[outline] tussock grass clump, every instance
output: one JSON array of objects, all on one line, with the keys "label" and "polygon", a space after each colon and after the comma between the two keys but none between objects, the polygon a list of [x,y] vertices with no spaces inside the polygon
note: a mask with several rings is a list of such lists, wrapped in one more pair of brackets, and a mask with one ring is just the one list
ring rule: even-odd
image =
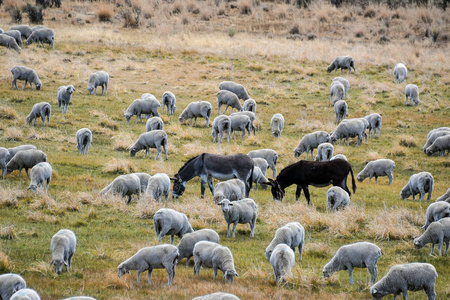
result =
[{"label": "tussock grass clump", "polygon": [[9,188],[0,188],[0,208],[7,207],[17,207],[18,205],[18,198],[23,198],[25,194],[22,190]]},{"label": "tussock grass clump", "polygon": [[322,242],[317,242],[319,243],[305,243],[305,254],[309,257],[322,258],[326,258],[332,255],[332,252],[329,246],[329,245],[326,244]]},{"label": "tussock grass clump", "polygon": [[130,289],[130,287],[128,283],[129,281],[128,277],[131,275],[125,275],[121,278],[117,277],[117,272],[107,272],[102,275],[103,280],[102,281],[105,287],[109,289],[122,290],[126,289]]},{"label": "tussock grass clump", "polygon": [[126,159],[118,159],[114,158],[111,160],[104,166],[103,171],[108,173],[119,174],[126,174],[134,172],[138,171],[137,170],[137,168],[133,163]]},{"label": "tussock grass clump", "polygon": [[31,5],[32,4],[27,3],[27,13],[30,23],[37,24],[42,24],[43,22],[43,8],[40,6],[39,5],[35,6]]},{"label": "tussock grass clump", "polygon": [[409,239],[420,235],[421,234],[416,225],[420,223],[416,214],[405,208],[390,208],[385,207],[384,209],[378,212],[374,212],[373,218],[369,223],[367,227],[368,229],[368,236],[376,239],[385,240]]},{"label": "tussock grass clump", "polygon": [[112,19],[114,11],[112,6],[108,4],[104,3],[101,3],[97,8],[96,14],[97,12],[98,20],[101,22],[108,22]]},{"label": "tussock grass clump", "polygon": [[239,7],[240,13],[243,14],[248,15],[252,14],[252,2],[249,0],[241,0],[238,5]]},{"label": "tussock grass clump", "polygon": [[382,158],[382,156],[380,156],[377,152],[373,151],[370,152],[366,154],[365,163],[367,163],[371,161],[377,160]]},{"label": "tussock grass clump", "polygon": [[135,140],[133,135],[129,133],[120,133],[112,137],[113,141],[114,139],[113,148],[116,151],[128,151],[130,146],[133,145],[134,141]]},{"label": "tussock grass clump", "polygon": [[39,273],[40,275],[46,277],[54,275],[52,274],[53,270],[52,271],[52,266],[50,266],[49,262],[45,261],[40,261],[32,263],[31,267],[26,270],[33,273]]},{"label": "tussock grass clump", "polygon": [[36,209],[51,209],[55,207],[56,205],[56,203],[53,199],[43,192],[38,192],[38,194],[36,197],[36,198],[30,206],[31,208]]},{"label": "tussock grass clump", "polygon": [[400,157],[406,156],[406,153],[404,148],[398,145],[396,145],[392,147],[387,151],[387,155],[389,156]]},{"label": "tussock grass clump", "polygon": [[417,144],[414,138],[414,137],[407,135],[401,135],[398,137],[399,143],[399,145],[406,147],[417,147]]},{"label": "tussock grass clump", "polygon": [[15,239],[17,236],[15,227],[12,225],[8,225],[10,226],[2,226],[0,229],[0,237],[1,239],[10,240]]},{"label": "tussock grass clump", "polygon": [[364,11],[364,17],[367,18],[374,18],[376,15],[376,11],[374,7],[370,6]]},{"label": "tussock grass clump", "polygon": [[28,211],[26,215],[26,218],[28,221],[36,223],[41,222],[52,224],[58,224],[59,222],[59,218],[56,216],[47,215],[39,211]]},{"label": "tussock grass clump", "polygon": [[339,237],[352,237],[360,231],[362,226],[366,219],[365,211],[363,208],[355,206],[351,206],[334,213],[330,214],[327,219],[328,227],[328,231],[333,235]]},{"label": "tussock grass clump", "polygon": [[13,265],[9,258],[4,252],[0,251],[0,273],[8,273],[12,271],[13,269]]},{"label": "tussock grass clump", "polygon": [[9,14],[11,18],[11,22],[13,23],[20,24],[22,21],[22,12],[17,6],[9,10]]},{"label": "tussock grass clump", "polygon": [[23,133],[21,129],[14,127],[9,127],[4,130],[3,138],[7,141],[22,141],[23,139]]}]

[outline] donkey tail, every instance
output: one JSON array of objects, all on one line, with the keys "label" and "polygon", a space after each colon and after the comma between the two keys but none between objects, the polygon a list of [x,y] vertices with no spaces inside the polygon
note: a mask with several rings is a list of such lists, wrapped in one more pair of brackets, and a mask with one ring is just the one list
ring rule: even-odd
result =
[{"label": "donkey tail", "polygon": [[250,173],[250,177],[248,178],[249,188],[248,192],[246,196],[247,198],[249,195],[250,191],[252,187],[253,180],[251,179],[253,179],[254,165],[252,165],[251,171]]},{"label": "donkey tail", "polygon": [[354,194],[356,190],[356,185],[352,169],[351,164],[350,166],[350,171],[352,179],[352,188]]}]

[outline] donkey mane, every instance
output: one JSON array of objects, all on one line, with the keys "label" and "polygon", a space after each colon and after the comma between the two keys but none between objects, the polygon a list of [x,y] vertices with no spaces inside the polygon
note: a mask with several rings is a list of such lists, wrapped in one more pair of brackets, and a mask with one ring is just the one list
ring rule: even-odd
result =
[{"label": "donkey mane", "polygon": [[187,161],[185,163],[178,171],[177,173],[179,173],[193,160],[204,154],[205,153],[198,155],[191,158]]},{"label": "donkey mane", "polygon": [[298,167],[296,166],[301,162],[299,161],[297,162],[287,166],[281,170],[277,177],[278,177],[292,168]]}]

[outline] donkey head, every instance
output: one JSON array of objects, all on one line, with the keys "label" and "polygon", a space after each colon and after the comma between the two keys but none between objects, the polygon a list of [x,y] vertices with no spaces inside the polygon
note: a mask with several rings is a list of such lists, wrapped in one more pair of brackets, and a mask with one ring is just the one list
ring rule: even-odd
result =
[{"label": "donkey head", "polygon": [[278,182],[278,181],[269,178],[268,181],[269,182],[262,182],[262,184],[271,186],[271,191],[273,196],[273,200],[282,201],[284,197],[285,193],[284,188],[283,190]]},{"label": "donkey head", "polygon": [[187,181],[183,181],[180,177],[179,174],[175,174],[173,178],[169,178],[173,181],[174,181],[173,185],[172,196],[175,198],[177,198],[183,194],[185,190],[186,182]]}]

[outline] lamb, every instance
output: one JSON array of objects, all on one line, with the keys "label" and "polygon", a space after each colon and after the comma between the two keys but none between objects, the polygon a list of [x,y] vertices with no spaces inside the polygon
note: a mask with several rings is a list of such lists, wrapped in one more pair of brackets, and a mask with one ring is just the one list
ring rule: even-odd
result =
[{"label": "lamb", "polygon": [[55,35],[53,30],[48,28],[44,28],[33,31],[26,41],[26,45],[29,45],[35,42],[37,42],[39,47],[39,44],[42,44],[43,49],[44,47],[44,43],[48,43],[50,49],[50,45],[54,51],[54,41]]},{"label": "lamb", "polygon": [[395,162],[390,159],[377,159],[379,160],[370,161],[364,168],[357,176],[357,180],[361,182],[364,181],[369,176],[369,184],[372,177],[375,177],[376,185],[377,183],[378,176],[388,176],[389,180],[389,185],[391,185],[393,181],[393,170],[395,166]]},{"label": "lamb", "polygon": [[34,149],[32,150],[37,150],[36,146],[32,145],[22,145],[11,148],[8,148],[9,156],[6,157],[6,165],[15,155],[16,154],[21,151],[29,150]]},{"label": "lamb", "polygon": [[318,146],[317,151],[317,155],[315,160],[318,161],[328,161],[332,158],[334,150],[334,148],[332,144],[328,143],[322,143]]},{"label": "lamb", "polygon": [[139,198],[141,194],[141,184],[140,180],[138,176],[134,174],[127,174],[125,175],[121,175],[115,178],[110,184],[100,191],[100,194],[105,196],[109,194],[109,193],[113,194],[117,194],[123,197],[128,196],[127,205],[131,202],[132,195],[137,194]]},{"label": "lamb", "polygon": [[339,209],[344,208],[350,204],[350,197],[348,193],[343,189],[342,188],[337,186],[332,186],[334,187],[329,188],[327,192],[327,201],[329,212],[336,211]]},{"label": "lamb", "polygon": [[148,183],[146,191],[146,194],[151,196],[151,197],[159,202],[161,202],[161,197],[164,195],[167,202],[170,191],[170,179],[168,175],[164,173],[156,173],[148,179]]},{"label": "lamb", "polygon": [[232,237],[235,238],[235,232],[237,224],[249,224],[251,230],[250,237],[253,237],[256,224],[257,212],[257,206],[253,199],[246,198],[236,202],[232,202],[228,199],[224,199],[216,204],[221,206],[221,207],[224,218],[227,223],[227,237],[231,236],[230,235],[230,224],[234,223],[233,224]]},{"label": "lamb", "polygon": [[27,67],[23,66],[14,66],[11,70],[12,75],[13,73],[12,89],[14,89],[14,86],[18,91],[17,82],[16,84],[17,79],[21,80],[25,80],[24,91],[25,89],[27,84],[29,81],[31,89],[33,90],[33,86],[32,85],[33,83],[38,91],[42,88],[42,84],[36,72],[33,70]]},{"label": "lamb", "polygon": [[394,70],[393,72],[395,77],[396,83],[397,84],[401,83],[401,82],[405,81],[407,74],[407,69],[405,65],[401,63],[399,63],[395,65]]},{"label": "lamb", "polygon": [[435,222],[447,217],[450,217],[450,204],[444,201],[438,201],[440,202],[435,202],[430,204],[427,209],[426,212],[426,222],[424,226],[421,228],[427,229],[433,221],[434,222]]},{"label": "lamb", "polygon": [[341,143],[341,139],[345,138],[347,142],[347,146],[349,146],[349,137],[359,137],[356,144],[357,146],[362,143],[363,137],[367,135],[365,134],[366,126],[364,121],[360,119],[347,119],[339,124],[331,134],[330,137],[330,141],[333,145],[338,139]]},{"label": "lamb", "polygon": [[377,262],[381,255],[381,249],[375,244],[367,242],[358,242],[356,243],[350,244],[340,247],[334,256],[323,268],[323,274],[326,279],[331,276],[336,272],[342,270],[348,270],[349,274],[349,283],[353,285],[353,268],[363,268],[367,267],[371,276],[370,283],[374,283],[377,277]]},{"label": "lamb", "polygon": [[151,177],[149,174],[145,173],[131,173],[135,175],[139,178],[140,184],[140,190],[141,194],[146,193],[148,184],[148,182]]},{"label": "lamb", "polygon": [[130,105],[127,109],[124,115],[125,119],[126,117],[127,122],[130,122],[131,117],[136,114],[136,123],[137,125],[139,119],[142,124],[142,121],[141,114],[150,115],[154,116],[159,117],[159,114],[157,110],[161,105],[158,100],[154,99],[142,100],[144,99],[135,99]]},{"label": "lamb", "polygon": [[330,101],[334,106],[334,103],[340,100],[344,99],[345,95],[345,88],[343,84],[339,81],[333,81],[330,88]]},{"label": "lamb", "polygon": [[250,99],[250,98],[244,86],[231,81],[224,81],[219,84],[219,90],[226,90],[234,93],[235,94],[241,99],[245,101],[245,100]]},{"label": "lamb", "polygon": [[32,32],[32,28],[30,26],[26,25],[15,25],[17,26],[13,26],[8,30],[18,30],[21,34],[22,37],[26,39],[30,36]]},{"label": "lamb", "polygon": [[440,131],[436,131],[431,134],[428,135],[427,140],[423,147],[423,151],[426,155],[426,149],[432,145],[435,141],[438,138],[450,135],[450,130],[438,130]]},{"label": "lamb", "polygon": [[271,122],[272,136],[276,137],[280,137],[283,129],[285,120],[284,119],[283,115],[279,113],[272,115]]},{"label": "lamb", "polygon": [[153,269],[166,269],[168,276],[168,286],[171,287],[175,273],[176,265],[178,262],[179,253],[177,247],[172,245],[165,244],[163,245],[158,245],[151,247],[145,247],[123,262],[118,265],[118,276],[119,278],[131,270],[138,270],[137,275],[137,282],[140,282],[140,273],[148,270],[148,281],[151,285],[151,277]]},{"label": "lamb", "polygon": [[79,150],[79,154],[83,154],[88,155],[88,151],[92,141],[92,133],[90,129],[87,128],[83,128],[78,130],[76,134],[77,148]]},{"label": "lamb", "polygon": [[6,161],[9,156],[10,156],[10,152],[6,148],[2,147],[0,147],[0,166],[2,170],[2,173],[3,179],[6,172]]},{"label": "lamb", "polygon": [[6,168],[7,168],[6,173],[7,175],[15,170],[19,170],[19,176],[20,178],[21,171],[24,167],[28,178],[29,174],[28,169],[30,169],[39,163],[47,161],[47,155],[43,152],[39,150],[35,150],[31,149],[31,150],[20,151],[7,163]]},{"label": "lamb", "polygon": [[162,239],[165,235],[171,235],[171,245],[174,241],[174,235],[176,235],[181,239],[185,234],[193,232],[193,229],[186,215],[172,209],[162,208],[157,211],[153,217],[155,231],[157,236],[158,242],[161,243]]},{"label": "lamb", "polygon": [[[242,111],[243,110],[241,104],[240,104],[238,96],[232,92],[231,92],[227,90],[222,90],[217,93],[218,104],[218,114],[224,114],[228,107],[231,107],[231,112],[233,112],[233,108],[234,108],[238,111]],[[222,113],[220,109],[222,105],[226,105],[225,109]]]},{"label": "lamb", "polygon": [[232,294],[221,292],[218,292],[214,293],[201,296],[196,297],[191,300],[239,300],[241,299]]},{"label": "lamb", "polygon": [[334,156],[329,160],[339,159],[342,159],[348,161],[348,160],[344,154],[338,154]]},{"label": "lamb", "polygon": [[426,149],[426,153],[429,157],[435,153],[439,152],[441,156],[445,156],[444,155],[447,150],[447,155],[449,155],[450,153],[450,135],[447,135],[439,137],[433,142],[433,144],[427,148]]},{"label": "lamb", "polygon": [[336,124],[339,124],[339,122],[345,119],[348,112],[348,106],[345,100],[339,100],[334,103],[334,108],[336,116]]},{"label": "lamb", "polygon": [[245,183],[241,180],[236,178],[225,181],[217,183],[214,188],[213,199],[214,203],[217,204],[224,199],[227,199],[231,201],[241,200],[241,199],[245,198]]},{"label": "lamb", "polygon": [[45,126],[45,119],[47,119],[47,126],[49,126],[49,120],[51,116],[51,105],[47,102],[39,102],[41,103],[34,104],[34,105],[30,113],[26,118],[26,121],[27,125],[30,125],[32,121],[34,126],[36,125],[36,121],[38,117],[41,117],[42,123],[43,121],[43,126]]},{"label": "lamb", "polygon": [[277,177],[276,176],[277,168],[276,168],[278,156],[276,152],[274,150],[270,149],[261,149],[257,150],[252,150],[247,154],[252,158],[262,158],[266,160],[270,169],[272,169],[273,173],[273,178]]},{"label": "lamb", "polygon": [[153,118],[149,118],[146,123],[146,131],[148,132],[154,130],[163,130],[164,128],[164,124],[163,120],[159,117],[151,117]]},{"label": "lamb", "polygon": [[194,124],[196,123],[197,117],[202,117],[204,118],[206,122],[205,126],[209,128],[209,120],[211,115],[212,107],[211,103],[210,103],[206,101],[199,101],[197,102],[193,102],[189,103],[185,110],[180,114],[179,118],[179,122],[182,122],[188,119],[192,120],[194,117]]},{"label": "lamb", "polygon": [[228,133],[227,134],[227,141],[228,143],[231,135],[231,118],[225,115],[218,115],[214,120],[212,126],[212,131],[211,135],[212,135],[214,139],[213,142],[217,142],[217,138],[219,134],[219,143],[223,142],[222,141],[224,132]]},{"label": "lamb", "polygon": [[400,193],[401,199],[405,199],[412,195],[413,197],[413,202],[415,199],[415,195],[419,192],[419,201],[422,201],[424,197],[426,192],[428,192],[428,196],[427,200],[430,201],[432,195],[434,180],[433,176],[428,172],[421,172],[411,176],[408,182],[403,188]]},{"label": "lamb", "polygon": [[168,91],[164,93],[162,97],[162,112],[164,115],[164,107],[167,106],[167,113],[168,115],[172,115],[175,113],[176,105],[176,98],[174,94],[172,92]]},{"label": "lamb", "polygon": [[234,115],[246,115],[250,118],[251,122],[251,127],[255,136],[256,132],[256,128],[253,123],[254,122],[256,118],[255,113],[254,113],[250,111],[240,111],[242,112],[238,112],[232,113],[231,112],[230,117]]},{"label": "lamb", "polygon": [[232,115],[234,116],[230,116],[231,124],[230,122],[231,132],[232,135],[234,131],[241,131],[242,133],[241,139],[242,138],[243,139],[246,129],[247,131],[249,136],[250,134],[250,130],[252,129],[252,125],[251,121],[249,117],[245,115]]},{"label": "lamb", "polygon": [[52,261],[50,265],[54,264],[54,271],[59,275],[62,271],[63,265],[67,266],[66,267],[66,271],[69,272],[72,268],[72,258],[74,254],[76,249],[76,245],[77,241],[74,232],[68,229],[61,229],[52,237],[51,241]]},{"label": "lamb", "polygon": [[102,87],[102,96],[105,91],[105,95],[107,95],[107,91],[109,82],[109,75],[107,72],[103,71],[98,71],[89,75],[88,82],[87,90],[92,96],[92,94],[96,94],[97,87],[100,86]]},{"label": "lamb", "polygon": [[236,271],[234,266],[234,262],[232,254],[228,247],[222,246],[216,243],[207,241],[200,241],[195,244],[193,252],[194,260],[195,263],[194,268],[194,276],[195,274],[199,275],[202,266],[214,269],[214,275],[213,279],[215,280],[217,275],[217,271],[220,269],[223,273],[224,280],[228,280],[229,282],[233,282],[235,276],[240,277]]},{"label": "lamb", "polygon": [[434,266],[427,263],[410,263],[406,264],[402,264],[393,266],[384,277],[370,288],[370,292],[374,300],[378,300],[389,294],[394,294],[394,298],[401,294],[402,294],[404,300],[407,300],[407,290],[414,291],[424,290],[429,300],[434,300],[436,296],[435,289],[435,282],[438,275]]},{"label": "lamb", "polygon": [[167,146],[167,134],[162,130],[154,130],[141,134],[137,141],[130,148],[130,156],[133,157],[140,151],[145,149],[144,158],[148,155],[149,160],[151,158],[149,148],[157,148],[157,154],[154,160],[157,160],[161,153],[161,145],[164,149],[165,157],[168,161]]},{"label": "lamb", "polygon": [[406,105],[410,104],[414,106],[416,106],[421,102],[419,99],[419,90],[417,86],[413,84],[408,84],[405,88]]},{"label": "lamb", "polygon": [[348,69],[350,75],[352,67],[356,76],[356,70],[354,61],[352,57],[350,56],[339,56],[335,58],[335,60],[328,66],[327,71],[328,74],[334,70],[336,74],[337,69],[341,69],[341,74],[343,71],[343,69]]},{"label": "lamb", "polygon": [[31,181],[28,190],[31,190],[32,192],[36,191],[37,187],[41,185],[42,185],[43,188],[44,182],[45,180],[46,184],[46,193],[48,193],[48,187],[51,180],[52,171],[52,167],[49,163],[45,162],[43,162],[34,166],[31,170]]},{"label": "lamb", "polygon": [[440,201],[444,201],[450,203],[450,188],[448,188],[448,190],[441,196],[436,199],[436,202]]},{"label": "lamb", "polygon": [[9,30],[9,31],[2,33],[9,36],[15,39],[16,41],[16,42],[20,48],[24,48],[23,47],[22,37],[20,31],[16,30]]},{"label": "lamb", "polygon": [[26,282],[20,275],[12,273],[8,273],[0,275],[0,298],[3,299],[10,299],[11,296],[16,292],[22,289],[26,289]]},{"label": "lamb", "polygon": [[429,243],[433,243],[432,244],[430,255],[434,255],[434,248],[436,244],[438,244],[439,256],[443,255],[442,254],[442,246],[444,242],[446,246],[444,254],[447,255],[448,250],[450,242],[450,217],[447,217],[440,220],[429,225],[429,226],[422,235],[414,240],[414,248],[420,249]]},{"label": "lamb", "polygon": [[186,267],[190,266],[189,265],[189,261],[193,255],[193,250],[196,243],[200,241],[208,241],[216,243],[219,243],[220,238],[216,231],[209,229],[203,229],[185,234],[181,239],[177,247],[179,252],[179,256],[178,260],[180,261],[181,259],[186,258]]},{"label": "lamb", "polygon": [[11,296],[10,300],[38,300],[42,299],[40,297],[35,290],[27,288],[25,288],[16,292]]},{"label": "lamb", "polygon": [[267,179],[259,167],[255,166],[253,171],[252,180],[255,184],[256,182],[256,190],[258,190],[258,184],[263,187],[265,188],[265,185],[260,184],[263,182],[267,182],[268,181]]},{"label": "lamb", "polygon": [[249,111],[255,113],[256,113],[256,101],[252,99],[248,99],[244,101],[243,107],[243,111]]},{"label": "lamb", "polygon": [[342,77],[335,77],[334,79],[333,77],[332,83],[336,81],[340,82],[344,87],[344,97],[347,98],[347,94],[350,87],[350,85],[347,79],[346,79]]},{"label": "lamb", "polygon": [[4,33],[2,34],[0,34],[0,46],[3,46],[9,49],[11,48],[19,53],[20,53],[22,49],[18,44],[16,40],[12,37]]},{"label": "lamb", "polygon": [[285,244],[291,248],[295,252],[295,248],[298,247],[299,253],[299,261],[303,260],[302,259],[302,253],[303,247],[305,243],[305,231],[302,225],[298,222],[291,222],[277,229],[274,237],[268,246],[266,247],[265,252],[266,259],[269,261],[273,251],[278,244]]},{"label": "lamb", "polygon": [[295,263],[295,254],[293,250],[287,245],[283,243],[276,245],[270,257],[270,262],[272,266],[275,277],[276,282],[284,281],[285,276],[293,276],[291,271]]},{"label": "lamb", "polygon": [[308,159],[308,155],[310,151],[311,155],[311,158],[314,158],[313,154],[313,150],[319,146],[322,143],[330,142],[330,136],[327,132],[323,131],[318,131],[304,135],[297,146],[294,150],[294,157],[297,158],[301,156],[305,151],[307,155],[306,159]]},{"label": "lamb", "polygon": [[68,107],[72,98],[72,95],[75,90],[75,89],[73,85],[69,85],[67,86],[63,86],[59,87],[57,92],[57,96],[59,111],[61,111],[61,105],[62,107],[62,113],[67,113],[68,109]]}]

